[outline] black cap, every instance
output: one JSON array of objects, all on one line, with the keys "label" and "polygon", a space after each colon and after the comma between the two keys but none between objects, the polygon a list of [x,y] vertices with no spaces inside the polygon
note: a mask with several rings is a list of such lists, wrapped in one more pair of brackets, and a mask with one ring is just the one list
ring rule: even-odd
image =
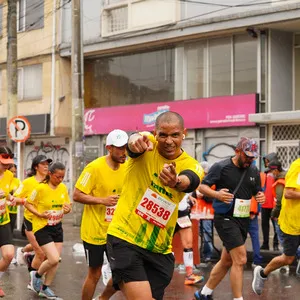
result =
[{"label": "black cap", "polygon": [[39,164],[46,161],[50,164],[52,163],[52,159],[48,158],[44,155],[37,155],[32,161],[32,168],[36,167]]},{"label": "black cap", "polygon": [[273,170],[277,170],[276,169],[280,171],[281,172],[282,170],[282,166],[281,162],[277,160],[272,160],[274,161],[270,161],[267,168],[265,170],[266,173]]}]

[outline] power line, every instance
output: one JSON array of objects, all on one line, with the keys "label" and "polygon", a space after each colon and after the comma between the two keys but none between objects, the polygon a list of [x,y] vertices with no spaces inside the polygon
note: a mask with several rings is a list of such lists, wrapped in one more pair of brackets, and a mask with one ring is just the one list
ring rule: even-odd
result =
[{"label": "power line", "polygon": [[[206,2],[194,0],[160,0],[163,1],[170,1],[174,2],[175,1],[185,3],[197,4],[202,5],[213,6],[226,7],[230,8],[241,7],[248,7],[256,5],[274,4],[275,3],[285,2],[288,0],[278,0],[268,1],[256,3],[248,4],[250,3],[242,4],[231,5],[227,4],[215,3]],[[251,2],[255,2],[260,1],[262,0],[255,0]]]},{"label": "power line", "polygon": [[[25,11],[24,15],[20,16],[20,13],[19,15],[19,19],[18,17],[19,23],[26,17],[26,14],[27,16],[26,12],[29,11],[31,12],[38,9],[38,8],[42,6],[47,7],[45,6],[44,5],[44,1],[41,2],[36,5],[36,4],[31,5],[27,7],[25,7]],[[5,31],[6,31],[7,27],[7,23],[6,26],[4,26],[2,30]],[[29,10],[29,8],[32,8],[32,10]],[[21,10],[19,7],[19,11]],[[4,6],[5,7],[8,5]],[[2,8],[3,10],[3,5]],[[50,7],[50,4],[49,5]],[[18,15],[18,12],[17,13]]]},{"label": "power line", "polygon": [[[31,23],[31,27],[35,25],[43,19],[46,20],[47,18],[52,16],[54,12],[52,11],[48,12],[50,13],[44,15],[44,14],[37,19],[32,25]],[[22,35],[18,37],[18,41],[19,41],[29,34],[30,32],[31,34],[31,30],[27,30],[24,32],[18,32],[23,34]],[[55,9],[55,12],[59,11],[61,9],[71,2],[71,0],[69,0],[63,4]],[[51,35],[45,36],[41,39],[34,42],[40,42],[45,39],[52,36],[52,33]],[[22,46],[18,46],[18,48],[21,48],[27,46],[27,44],[26,44]],[[3,38],[7,37],[8,36],[3,36]],[[7,45],[3,45],[3,47],[5,46]],[[57,1],[58,3],[58,0]]]},{"label": "power line", "polygon": [[[287,0],[269,1],[255,3],[260,0],[253,0],[249,2],[244,4],[230,5],[222,5],[226,7],[224,7],[208,12],[196,15],[191,17],[185,18],[171,24],[162,25],[152,29],[152,32],[160,32],[163,30],[176,25],[184,22],[190,20],[204,16],[210,15],[219,12],[234,8],[243,7],[250,7],[255,6],[253,5],[259,6],[267,4],[271,4],[284,2]],[[134,33],[137,33],[146,31],[149,29],[138,29],[125,33],[115,34],[114,37],[119,37],[121,38],[129,36]],[[195,0],[161,0],[164,1],[172,1],[187,2],[194,1],[195,3]],[[205,4],[210,5],[209,3],[203,2],[201,3]],[[196,2],[199,3],[200,5],[200,2]]]},{"label": "power line", "polygon": [[[222,8],[208,12],[197,15],[179,20],[175,23],[163,25],[150,29],[153,32],[159,32],[163,31],[163,30],[175,25],[189,20],[216,13],[222,11],[238,7],[250,7],[256,5],[256,6],[268,4],[272,4],[276,3],[285,2],[285,0],[272,1],[268,1],[256,3],[260,0],[253,0],[247,3],[243,4],[232,5],[220,4],[214,4],[201,1],[191,0],[160,0],[163,1],[175,1],[191,3],[202,4],[209,5],[222,6]],[[136,33],[147,31],[149,29],[138,29],[125,33],[115,34],[112,38],[116,37],[123,38],[124,38],[133,34]],[[56,11],[64,7],[69,3],[72,1],[70,0],[69,0],[56,9]],[[97,16],[97,17],[90,19],[86,22],[83,24],[86,24],[100,17],[101,16]],[[24,33],[23,36],[18,39],[18,40],[25,37],[27,33]],[[49,35],[47,36],[40,40],[41,41],[48,37],[52,35]],[[53,14],[53,12],[49,12],[48,16]],[[68,32],[69,29],[64,30]],[[89,17],[84,16],[87,18]],[[25,44],[23,47],[26,46]],[[47,18],[47,16],[44,17]],[[257,2],[255,3],[252,2]]]}]

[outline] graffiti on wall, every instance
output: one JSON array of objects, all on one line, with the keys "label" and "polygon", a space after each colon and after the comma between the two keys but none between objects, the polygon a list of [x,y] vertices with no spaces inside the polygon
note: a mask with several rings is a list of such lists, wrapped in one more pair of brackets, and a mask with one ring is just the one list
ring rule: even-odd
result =
[{"label": "graffiti on wall", "polygon": [[24,168],[26,173],[30,170],[33,158],[37,156],[38,155],[44,155],[48,158],[50,158],[55,162],[60,162],[65,165],[66,169],[66,173],[65,175],[64,182],[67,186],[69,189],[70,181],[70,157],[68,149],[61,145],[56,145],[49,141],[45,142],[41,141],[39,145],[35,145],[35,141],[33,144],[27,155],[26,155]]},{"label": "graffiti on wall", "polygon": [[219,161],[230,157],[234,155],[235,153],[235,145],[231,145],[226,143],[219,143],[210,147],[207,151],[203,153],[203,158],[204,160],[209,162],[211,165]]}]

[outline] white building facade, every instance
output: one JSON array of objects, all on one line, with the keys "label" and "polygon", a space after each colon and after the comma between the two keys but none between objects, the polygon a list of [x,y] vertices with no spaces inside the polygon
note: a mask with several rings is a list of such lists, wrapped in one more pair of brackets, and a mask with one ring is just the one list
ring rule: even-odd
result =
[{"label": "white building facade", "polygon": [[[82,18],[83,22],[86,123],[86,151],[91,159],[104,153],[104,138],[109,130],[117,127],[130,131],[153,129],[153,120],[159,112],[171,109],[183,114],[188,128],[188,135],[184,147],[188,152],[200,161],[205,159],[211,162],[232,155],[235,144],[241,136],[253,137],[259,142],[261,155],[275,150],[286,168],[297,157],[300,134],[300,1],[256,1],[234,0],[230,1],[210,0],[203,1],[191,0],[184,1],[176,0],[165,1],[155,0],[83,0]],[[66,58],[71,56],[71,6],[66,4],[62,12],[60,55]]]}]

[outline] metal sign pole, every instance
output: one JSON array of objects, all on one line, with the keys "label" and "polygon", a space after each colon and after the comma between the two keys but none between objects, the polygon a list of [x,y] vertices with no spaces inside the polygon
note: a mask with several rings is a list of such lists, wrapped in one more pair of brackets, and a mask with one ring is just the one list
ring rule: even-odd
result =
[{"label": "metal sign pole", "polygon": [[[21,175],[23,170],[22,170],[20,165],[21,157],[21,143],[17,143],[17,176],[22,182]],[[21,213],[20,209],[20,205],[18,205],[17,210],[17,223],[16,221],[17,226],[17,230],[20,231],[21,229],[21,218],[20,213]]]}]

